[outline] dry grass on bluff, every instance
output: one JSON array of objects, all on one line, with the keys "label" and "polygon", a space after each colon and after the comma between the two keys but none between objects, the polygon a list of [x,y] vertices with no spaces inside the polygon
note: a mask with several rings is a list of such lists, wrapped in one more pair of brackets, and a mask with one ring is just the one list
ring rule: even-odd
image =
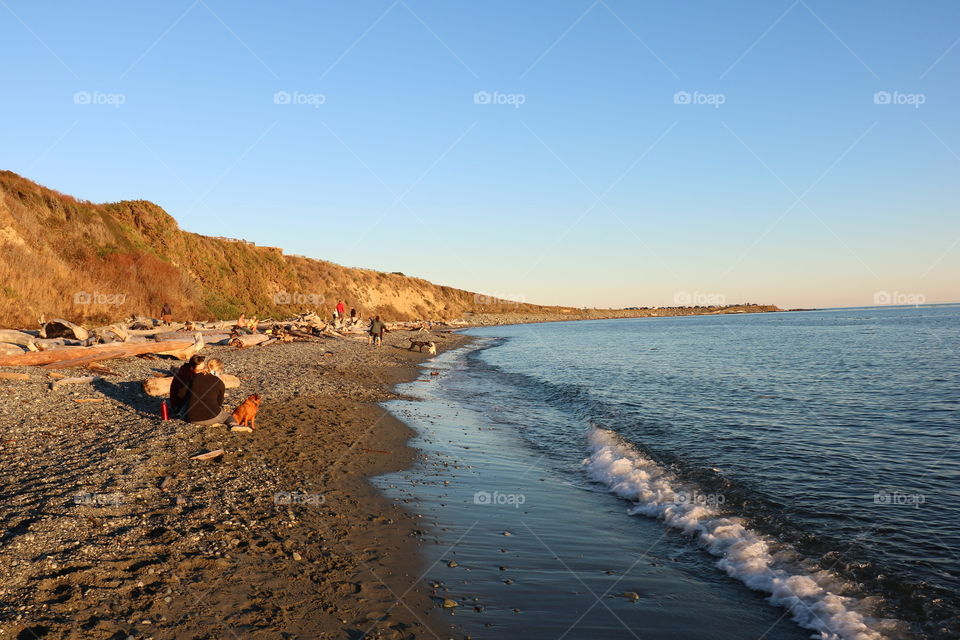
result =
[{"label": "dry grass on bluff", "polygon": [[33,327],[39,314],[64,317],[85,322],[112,322],[138,313],[156,316],[163,301],[169,301],[180,317],[203,319],[236,317],[240,312],[281,318],[305,309],[331,309],[338,298],[346,299],[365,315],[380,313],[391,319],[453,319],[467,312],[537,311],[540,306],[493,302],[464,291],[401,275],[345,267],[324,261],[285,255],[278,249],[181,231],[175,220],[156,204],[142,200],[103,204],[81,201],[37,184],[6,170],[0,174],[0,325]]},{"label": "dry grass on bluff", "polygon": [[0,171],[0,326],[33,328],[39,316],[60,317],[87,324],[109,323],[140,314],[157,317],[164,301],[171,303],[179,319],[209,320],[235,318],[242,312],[250,316],[284,318],[304,310],[331,311],[338,298],[346,300],[366,317],[378,313],[390,320],[449,320],[465,317],[475,324],[510,322],[778,310],[771,306],[743,305],[668,309],[606,310],[542,306],[502,300],[393,273],[345,267],[325,261],[283,254],[279,249],[231,239],[207,237],[181,230],[172,216],[153,203],[142,200],[100,204],[79,200],[42,186],[9,171]]}]

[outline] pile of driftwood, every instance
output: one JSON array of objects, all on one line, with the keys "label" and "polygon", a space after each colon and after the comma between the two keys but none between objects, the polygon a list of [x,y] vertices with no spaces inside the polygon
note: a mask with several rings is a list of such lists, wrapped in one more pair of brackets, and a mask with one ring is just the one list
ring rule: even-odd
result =
[{"label": "pile of driftwood", "polygon": [[123,323],[89,329],[64,319],[40,320],[40,328],[36,330],[0,329],[0,366],[39,366],[50,369],[88,366],[99,361],[136,356],[161,355],[186,360],[208,345],[228,345],[238,348],[265,346],[276,343],[345,337],[311,312],[285,321],[255,320],[224,321],[205,323],[192,322],[164,326],[158,319],[135,317]]}]

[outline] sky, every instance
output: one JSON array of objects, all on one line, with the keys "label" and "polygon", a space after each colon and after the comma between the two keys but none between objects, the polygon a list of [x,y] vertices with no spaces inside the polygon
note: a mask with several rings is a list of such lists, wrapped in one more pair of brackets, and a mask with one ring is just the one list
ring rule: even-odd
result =
[{"label": "sky", "polygon": [[215,0],[135,2],[0,0],[0,53],[6,62],[0,113],[0,166],[75,197],[101,202],[143,198],[161,205],[186,231],[245,239],[345,265],[400,272],[489,295],[538,303],[606,307],[755,302],[790,308],[960,302],[960,2],[776,0],[736,2],[372,0],[259,2]]}]

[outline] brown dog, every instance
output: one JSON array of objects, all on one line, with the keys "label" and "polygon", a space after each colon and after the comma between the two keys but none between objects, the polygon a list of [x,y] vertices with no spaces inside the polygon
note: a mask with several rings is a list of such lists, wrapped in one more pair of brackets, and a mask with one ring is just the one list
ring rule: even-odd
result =
[{"label": "brown dog", "polygon": [[247,397],[235,410],[232,415],[234,421],[241,426],[248,426],[255,429],[255,420],[261,400],[261,395],[254,394]]}]

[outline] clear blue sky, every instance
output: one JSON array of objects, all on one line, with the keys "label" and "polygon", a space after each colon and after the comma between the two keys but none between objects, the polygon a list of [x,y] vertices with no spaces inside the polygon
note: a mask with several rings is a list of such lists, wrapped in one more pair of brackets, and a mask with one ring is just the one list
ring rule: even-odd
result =
[{"label": "clear blue sky", "polygon": [[243,238],[335,262],[421,276],[440,283],[536,302],[599,306],[666,305],[683,296],[798,306],[873,305],[879,291],[931,302],[960,301],[960,2],[798,2],[456,1],[243,2],[235,1],[96,2],[1,0],[0,48],[5,64],[0,166],[67,193],[96,202],[146,198],[160,204],[190,231]]}]

